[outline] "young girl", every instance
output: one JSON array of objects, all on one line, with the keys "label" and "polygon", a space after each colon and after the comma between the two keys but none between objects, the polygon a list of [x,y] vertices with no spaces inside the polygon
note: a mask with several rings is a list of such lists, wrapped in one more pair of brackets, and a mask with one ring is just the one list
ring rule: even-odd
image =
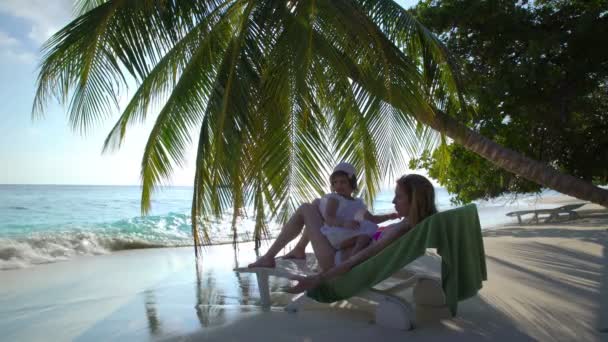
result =
[{"label": "young girl", "polygon": [[[325,223],[321,228],[321,232],[336,250],[353,247],[352,252],[355,253],[364,248],[369,244],[378,227],[377,224],[388,220],[397,218],[397,213],[377,216],[370,214],[361,198],[353,198],[352,194],[357,188],[357,181],[354,167],[350,163],[342,162],[335,167],[330,177],[330,181],[332,193],[324,195],[321,199],[316,200],[312,203],[317,206]],[[289,258],[305,258],[305,248],[308,242],[304,236],[294,250],[284,257]]]}]

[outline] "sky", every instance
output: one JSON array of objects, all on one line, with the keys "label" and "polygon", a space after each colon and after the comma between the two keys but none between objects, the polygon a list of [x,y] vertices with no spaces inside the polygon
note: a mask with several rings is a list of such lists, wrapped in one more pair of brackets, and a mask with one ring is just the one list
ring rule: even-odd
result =
[{"label": "sky", "polygon": [[[0,0],[0,184],[76,184],[99,185],[140,185],[140,163],[148,133],[154,123],[150,119],[143,125],[129,127],[123,146],[118,151],[102,154],[103,141],[119,116],[119,111],[109,113],[108,118],[84,136],[70,128],[65,108],[52,99],[47,105],[44,119],[32,120],[31,110],[35,92],[39,63],[41,59],[40,47],[49,37],[72,20],[72,0]],[[193,181],[195,152],[193,147],[184,169],[175,169],[173,177],[167,183],[173,185],[191,185]],[[403,7],[411,7],[417,0],[397,0]],[[128,94],[119,102],[124,106],[129,99]]]}]

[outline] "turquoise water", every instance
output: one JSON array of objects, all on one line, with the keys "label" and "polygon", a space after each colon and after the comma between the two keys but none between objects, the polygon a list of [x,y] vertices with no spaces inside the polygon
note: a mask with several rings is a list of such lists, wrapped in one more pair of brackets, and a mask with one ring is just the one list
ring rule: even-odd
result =
[{"label": "turquoise water", "polygon": [[[119,250],[156,247],[191,246],[190,210],[192,194],[192,187],[168,187],[157,192],[153,198],[151,213],[146,216],[140,216],[140,201],[141,189],[137,186],[0,185],[0,270],[24,267],[36,264],[66,260],[78,255],[88,255],[103,254]],[[232,236],[230,226],[232,212],[226,212],[222,218],[211,223],[209,230],[213,243],[231,242]],[[480,218],[484,227],[501,223],[505,220],[503,212],[512,208],[500,203],[480,205]],[[374,202],[374,210],[379,213],[392,211],[393,189],[381,192]],[[240,240],[248,240],[253,230],[254,224],[253,217],[242,219],[239,223]],[[440,210],[450,209],[449,194],[442,188],[437,188],[437,204]],[[271,234],[275,236],[280,226],[271,222]]]}]

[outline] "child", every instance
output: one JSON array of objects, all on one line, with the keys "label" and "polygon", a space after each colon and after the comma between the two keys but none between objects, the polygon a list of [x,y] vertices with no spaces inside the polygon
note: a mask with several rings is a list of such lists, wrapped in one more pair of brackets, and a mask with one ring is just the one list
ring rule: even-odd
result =
[{"label": "child", "polygon": [[342,162],[335,167],[330,177],[330,181],[332,193],[325,195],[319,200],[315,202],[318,206],[325,223],[321,228],[321,232],[325,235],[334,248],[338,250],[353,246],[352,253],[353,254],[366,247],[370,242],[372,237],[376,232],[378,227],[377,223],[396,218],[396,214],[376,216],[372,215],[368,212],[367,207],[361,199],[352,197],[353,192],[357,189],[357,182],[354,168],[350,163]]}]

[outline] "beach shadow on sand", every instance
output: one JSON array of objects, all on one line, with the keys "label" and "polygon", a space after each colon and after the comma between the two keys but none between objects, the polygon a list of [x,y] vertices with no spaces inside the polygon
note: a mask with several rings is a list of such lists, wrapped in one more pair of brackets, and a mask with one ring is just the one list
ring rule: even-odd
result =
[{"label": "beach shadow on sand", "polygon": [[[567,310],[545,310],[542,306],[535,307],[533,300],[528,303],[522,303],[526,308],[528,317],[542,317],[542,320],[535,320],[536,330],[544,332],[544,337],[553,340],[564,339],[564,335],[552,335],[559,331],[555,329],[555,324],[566,325],[562,330],[572,328],[570,332],[573,338],[583,330],[588,338],[600,339],[608,337],[608,230],[596,221],[590,220],[581,220],[576,222],[575,227],[556,227],[555,224],[531,227],[512,227],[483,232],[485,237],[510,237],[524,240],[509,247],[512,258],[498,258],[486,255],[488,261],[501,265],[525,276],[526,285],[532,288],[542,288],[545,293],[555,297],[567,297],[572,303],[593,303],[589,308],[593,313],[593,322],[583,320]],[[578,240],[587,243],[597,244],[602,253],[598,255],[554,244],[541,242],[543,238],[554,238]]]},{"label": "beach shadow on sand", "polygon": [[[608,231],[605,229],[591,228],[593,229],[575,229],[554,227],[555,225],[543,227],[534,226],[536,227],[513,227],[490,230],[483,231],[483,237],[504,237],[527,238],[571,238],[603,245],[608,237]],[[581,224],[577,226],[583,227]]]},{"label": "beach shadow on sand", "polygon": [[608,237],[603,242],[603,267],[601,279],[600,294],[600,309],[599,320],[598,324],[600,333],[602,333],[602,337],[606,340],[608,340]]}]

